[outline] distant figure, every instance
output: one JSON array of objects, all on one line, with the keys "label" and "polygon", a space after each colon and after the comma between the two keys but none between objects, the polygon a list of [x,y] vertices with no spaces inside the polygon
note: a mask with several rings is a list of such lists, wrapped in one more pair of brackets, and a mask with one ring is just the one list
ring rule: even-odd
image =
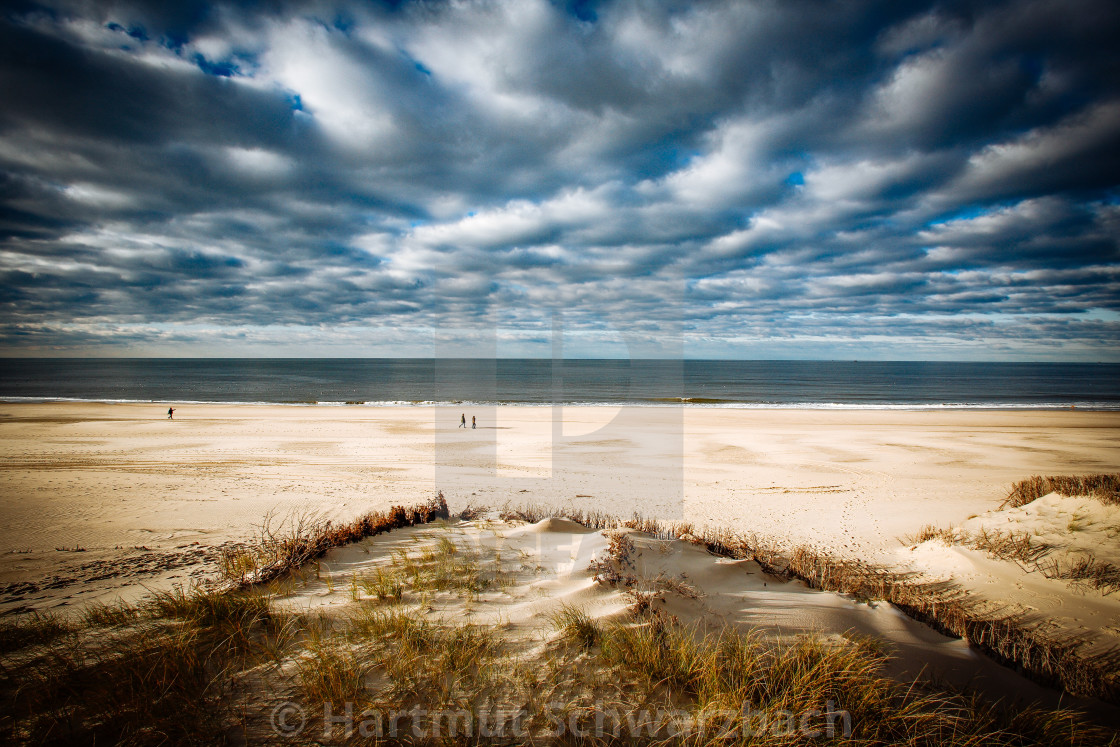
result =
[{"label": "distant figure", "polygon": [[465,428],[466,426],[466,422],[465,413],[461,415],[461,422],[459,427],[461,428]]},{"label": "distant figure", "polygon": [[472,429],[476,429],[477,425],[476,424],[476,417],[472,415],[471,427]]},{"label": "distant figure", "polygon": [[175,408],[169,407],[168,412],[168,419],[173,419],[174,409]]}]

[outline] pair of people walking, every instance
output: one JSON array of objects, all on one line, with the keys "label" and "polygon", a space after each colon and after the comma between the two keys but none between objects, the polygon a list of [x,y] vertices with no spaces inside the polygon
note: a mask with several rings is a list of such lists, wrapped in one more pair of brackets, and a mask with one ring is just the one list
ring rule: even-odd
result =
[{"label": "pair of people walking", "polygon": [[[461,416],[460,428],[466,428],[466,418],[464,412]],[[472,415],[471,422],[471,429],[476,429],[477,426],[476,421],[476,417]]]}]

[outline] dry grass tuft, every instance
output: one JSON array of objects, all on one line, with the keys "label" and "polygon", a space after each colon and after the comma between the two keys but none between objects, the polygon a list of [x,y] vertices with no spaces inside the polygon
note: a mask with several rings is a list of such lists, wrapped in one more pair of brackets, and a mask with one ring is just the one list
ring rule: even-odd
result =
[{"label": "dry grass tuft", "polygon": [[695,600],[702,598],[703,594],[700,590],[688,583],[684,578],[670,576],[661,572],[653,581],[653,584],[659,588],[673,593],[683,598]]},{"label": "dry grass tuft", "polygon": [[248,626],[268,618],[270,614],[269,598],[258,594],[239,592],[224,592],[199,588],[186,589],[178,587],[170,591],[155,593],[149,603],[149,614],[154,617],[182,620],[196,627],[218,627],[230,625],[241,627]]},{"label": "dry grass tuft", "polygon": [[104,628],[124,626],[135,623],[144,616],[144,611],[138,606],[121,601],[113,603],[98,602],[85,609],[81,616],[82,621],[88,626]]},{"label": "dry grass tuft", "polygon": [[[371,703],[394,699],[402,710],[418,704],[426,708],[472,701],[493,694],[501,685],[501,675],[497,665],[503,660],[500,637],[496,629],[465,623],[454,624],[425,618],[420,610],[362,608],[352,616],[347,634],[351,646],[342,653],[322,643],[312,656],[302,661],[300,669],[306,695],[311,703],[321,703],[333,698],[338,701],[338,690],[344,687],[348,700]],[[373,680],[382,681],[382,692],[376,693],[367,683]]]},{"label": "dry grass tuft", "polygon": [[1035,564],[1054,550],[1054,546],[1040,541],[1026,532],[1004,532],[982,528],[976,533],[969,533],[956,528],[942,529],[932,525],[926,525],[913,535],[903,537],[900,541],[905,545],[913,546],[929,541],[938,540],[949,546],[956,544],[983,551],[993,558],[1013,561],[1022,564]]},{"label": "dry grass tuft", "polygon": [[1022,564],[1035,564],[1054,550],[1054,546],[1040,541],[1026,532],[1009,532],[992,531],[982,528],[978,533],[962,535],[962,544],[984,551],[993,558],[1016,561]]},{"label": "dry grass tuft", "polygon": [[551,616],[550,621],[565,639],[576,643],[585,648],[591,648],[600,641],[602,633],[600,625],[581,608],[564,604],[556,613]]},{"label": "dry grass tuft", "polygon": [[618,528],[623,524],[615,517],[607,513],[594,511],[585,511],[568,507],[560,508],[528,504],[515,505],[507,503],[499,512],[499,518],[505,521],[518,521],[534,524],[548,518],[562,518],[570,520],[592,529],[601,530]]},{"label": "dry grass tuft", "polygon": [[1108,505],[1120,505],[1120,473],[1107,473],[1081,476],[1034,476],[1014,484],[1000,508],[1017,507],[1025,505],[1049,493],[1056,492],[1064,496],[1091,496]]},{"label": "dry grass tuft", "polygon": [[618,531],[612,531],[605,534],[608,540],[608,552],[606,556],[592,561],[588,569],[594,574],[593,578],[596,582],[611,586],[623,586],[628,588],[633,586],[637,580],[632,571],[635,566],[631,557],[635,550],[634,544],[626,533]]},{"label": "dry grass tuft", "polygon": [[0,655],[32,646],[52,643],[58,639],[73,635],[77,630],[76,626],[57,614],[49,613],[35,612],[25,616],[20,616],[7,620],[0,620]]},{"label": "dry grass tuft", "polygon": [[1056,559],[1041,565],[1041,570],[1047,577],[1061,579],[1077,583],[1082,583],[1105,594],[1109,594],[1120,590],[1120,568],[1108,562],[1098,560],[1088,553],[1084,553],[1073,559],[1063,562]]},{"label": "dry grass tuft", "polygon": [[469,504],[458,514],[458,518],[463,521],[473,521],[479,518],[488,512],[489,508],[485,506],[473,506]]},{"label": "dry grass tuft", "polygon": [[956,537],[952,529],[942,529],[932,524],[927,524],[920,528],[915,534],[902,537],[900,540],[904,545],[915,546],[936,539],[951,545],[955,541]]},{"label": "dry grass tuft", "polygon": [[352,578],[352,598],[358,600],[360,596],[357,591],[358,587],[368,595],[383,601],[401,602],[405,588],[405,575],[394,568],[378,568],[369,574],[355,574]]},{"label": "dry grass tuft", "polygon": [[276,527],[272,525],[274,518],[268,515],[262,525],[259,539],[249,546],[229,551],[222,555],[221,564],[223,574],[233,585],[241,587],[268,582],[299,568],[312,560],[319,558],[331,549],[396,529],[449,518],[449,510],[441,492],[431,502],[408,508],[396,505],[386,512],[370,512],[347,524],[338,525],[306,515],[296,516]]},{"label": "dry grass tuft", "polygon": [[421,548],[418,552],[410,553],[402,549],[395,552],[393,567],[388,570],[376,570],[375,588],[378,598],[394,597],[399,600],[406,587],[418,593],[433,592],[455,592],[464,593],[469,597],[489,589],[505,587],[512,581],[510,574],[503,569],[497,556],[492,564],[486,564],[481,553],[468,549],[459,548],[444,536],[439,542]]}]

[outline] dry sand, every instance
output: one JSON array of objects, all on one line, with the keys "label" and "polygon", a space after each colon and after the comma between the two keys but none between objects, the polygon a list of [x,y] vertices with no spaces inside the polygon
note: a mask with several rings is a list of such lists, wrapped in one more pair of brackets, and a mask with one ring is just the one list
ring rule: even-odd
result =
[{"label": "dry sand", "polygon": [[[565,520],[547,519],[532,525],[489,519],[411,527],[334,550],[276,590],[273,606],[291,612],[311,612],[343,619],[372,605],[414,611],[427,621],[496,626],[526,661],[540,657],[557,635],[552,621],[563,608],[578,608],[600,623],[629,621],[633,599],[624,586],[595,581],[592,562],[609,558],[607,536]],[[941,635],[885,603],[869,602],[807,588],[802,582],[769,576],[754,561],[718,559],[694,544],[623,529],[633,544],[626,571],[636,582],[631,588],[651,594],[653,606],[700,633],[718,633],[726,627],[758,635],[761,641],[790,643],[801,636],[821,637],[831,646],[844,647],[860,636],[875,638],[893,655],[886,674],[905,682],[921,677],[955,688],[967,687],[985,694],[990,700],[1083,708],[1105,723],[1116,721],[1114,709],[1095,700],[1064,697],[977,653],[967,642]],[[402,553],[419,559],[450,540],[459,557],[469,556],[487,575],[503,581],[473,595],[456,590],[426,593],[420,602],[412,591],[396,606],[379,598],[361,582],[400,567]]]},{"label": "dry sand", "polygon": [[[128,598],[211,574],[220,549],[253,537],[266,515],[312,514],[340,520],[392,505],[420,503],[441,489],[453,508],[525,502],[714,524],[956,581],[973,592],[1096,637],[1103,645],[1120,642],[1120,594],[1090,590],[972,550],[935,541],[908,548],[897,540],[927,524],[1028,529],[1060,544],[1105,545],[1096,555],[1118,562],[1119,516],[1091,501],[1051,497],[1010,513],[996,510],[1011,483],[1033,474],[1079,474],[1120,470],[1120,413],[1065,411],[835,411],[672,408],[530,407],[473,408],[479,429],[458,429],[460,409],[182,405],[172,421],[159,405],[0,403],[0,611],[78,607],[96,599]],[[751,591],[751,602],[713,612],[743,623],[829,631],[864,628],[920,652],[928,635],[888,607],[871,612],[833,596],[809,598],[797,589],[759,594],[757,575],[726,577],[726,570],[705,558],[708,598],[736,599]],[[935,640],[926,658],[976,658],[964,645]],[[665,557],[670,569],[695,561],[695,548],[677,548]]]},{"label": "dry sand", "polygon": [[[950,581],[1006,613],[1013,613],[1067,635],[1086,637],[1094,653],[1120,651],[1120,506],[1112,506],[1090,497],[1067,497],[1052,493],[1023,506],[986,511],[954,526],[948,535],[898,549],[892,567],[916,571],[927,579]],[[977,547],[975,539],[983,533],[995,537],[1012,535],[1029,537],[1040,550],[1038,559],[1007,557]],[[1059,570],[1072,568],[1080,559],[1111,566],[1113,583],[1098,587],[1085,580],[1063,578]]]}]

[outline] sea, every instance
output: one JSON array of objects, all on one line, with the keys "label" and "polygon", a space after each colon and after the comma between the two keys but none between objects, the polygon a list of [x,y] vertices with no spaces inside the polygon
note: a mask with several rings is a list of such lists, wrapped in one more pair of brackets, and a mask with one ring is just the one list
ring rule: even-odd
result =
[{"label": "sea", "polygon": [[372,359],[33,359],[0,359],[0,401],[74,401],[184,403],[262,403],[300,406],[477,405],[631,405],[730,408],[911,409],[1065,409],[1120,410],[1120,364],[1104,363],[629,360],[477,359],[376,358]]}]

